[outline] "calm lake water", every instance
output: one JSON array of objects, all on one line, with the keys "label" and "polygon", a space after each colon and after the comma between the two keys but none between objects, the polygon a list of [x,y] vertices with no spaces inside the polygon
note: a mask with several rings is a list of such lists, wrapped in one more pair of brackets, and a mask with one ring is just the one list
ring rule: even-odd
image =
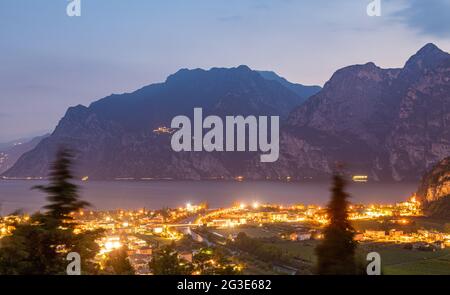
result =
[{"label": "calm lake water", "polygon": [[[290,183],[247,181],[242,182],[210,181],[89,181],[77,183],[81,186],[80,195],[92,204],[94,209],[103,210],[123,208],[124,209],[136,209],[141,208],[158,209],[166,206],[171,207],[184,206],[187,202],[196,203],[204,201],[208,202],[212,208],[217,207],[229,206],[236,202],[245,202],[250,203],[255,201],[285,204],[286,205],[298,203],[324,205],[328,200],[330,183],[322,182],[294,182]],[[42,207],[45,202],[45,194],[35,190],[30,190],[31,186],[47,183],[43,181],[18,180],[2,180],[0,184],[0,198],[1,208],[0,215],[10,213],[18,209],[22,209],[26,212],[33,212]],[[350,183],[348,189],[352,197],[352,202],[365,203],[392,203],[405,200],[417,189],[417,183]]]}]

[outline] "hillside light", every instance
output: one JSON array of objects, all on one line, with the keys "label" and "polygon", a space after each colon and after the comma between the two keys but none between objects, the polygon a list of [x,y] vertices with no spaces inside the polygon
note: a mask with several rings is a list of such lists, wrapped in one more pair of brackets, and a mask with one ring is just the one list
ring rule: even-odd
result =
[{"label": "hillside light", "polygon": [[191,203],[189,201],[186,205],[186,210],[189,211],[193,211],[193,208]]}]

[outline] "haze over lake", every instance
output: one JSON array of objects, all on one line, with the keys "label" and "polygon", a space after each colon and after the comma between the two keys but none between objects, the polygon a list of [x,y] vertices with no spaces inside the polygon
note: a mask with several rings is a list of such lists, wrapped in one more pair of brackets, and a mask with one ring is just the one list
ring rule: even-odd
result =
[{"label": "haze over lake", "polygon": [[[164,207],[175,207],[184,206],[187,202],[196,203],[204,201],[208,202],[211,208],[228,206],[236,202],[243,202],[250,203],[254,201],[287,204],[299,203],[323,205],[328,201],[330,183],[324,182],[293,182],[289,183],[279,182],[268,182],[246,181],[241,182],[225,181],[90,181],[86,182],[78,182],[81,197],[93,204],[93,209],[102,210],[123,208],[124,209],[135,209],[144,207],[152,209],[158,209]],[[34,185],[47,183],[45,181],[9,180],[0,182],[0,195],[1,209],[0,214],[6,214],[18,209],[22,209],[27,212],[34,212],[43,206],[45,202],[45,194],[39,191],[29,189]],[[405,200],[417,189],[417,183],[372,183],[349,183],[348,190],[352,197],[351,201],[361,203],[393,203]]]}]

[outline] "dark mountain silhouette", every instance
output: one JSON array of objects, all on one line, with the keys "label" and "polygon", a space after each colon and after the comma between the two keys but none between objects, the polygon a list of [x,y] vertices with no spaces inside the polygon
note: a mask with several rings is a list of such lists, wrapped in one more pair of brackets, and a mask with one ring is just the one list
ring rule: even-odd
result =
[{"label": "dark mountain silhouette", "polygon": [[89,107],[79,106],[69,108],[51,136],[43,141],[36,149],[24,155],[16,165],[4,175],[9,176],[25,176],[34,177],[46,175],[49,164],[58,146],[65,145],[78,151],[78,171],[80,175],[88,175],[92,178],[143,177],[167,178],[165,177],[188,178],[232,177],[249,155],[242,153],[233,154],[227,153],[214,154],[204,153],[175,153],[171,151],[169,134],[157,134],[153,130],[161,126],[168,126],[175,115],[187,115],[192,117],[193,107],[203,107],[204,116],[211,114],[223,116],[228,115],[278,115],[286,119],[289,113],[301,100],[298,95],[278,82],[262,78],[259,73],[250,69],[246,65],[231,69],[215,68],[208,71],[200,69],[190,70],[184,69],[168,77],[164,83],[150,85],[131,93],[109,96],[93,103]]},{"label": "dark mountain silhouette", "polygon": [[284,117],[298,104],[299,99],[296,94],[277,82],[263,79],[258,73],[243,65],[236,68],[213,68],[208,71],[200,69],[191,70],[183,69],[168,77],[164,83],[149,85],[130,94],[112,95],[91,104],[89,110],[105,119],[117,122],[134,132],[139,129],[148,131],[148,127],[155,127],[163,124],[168,125],[173,116],[179,114],[191,114],[193,107],[202,107],[204,112],[225,115],[275,114]]},{"label": "dark mountain silhouette", "polygon": [[[59,145],[64,144],[78,151],[78,173],[93,178],[109,179],[118,177],[153,178],[165,177],[191,179],[214,178],[230,178],[240,175],[255,179],[277,179],[289,176],[294,179],[315,178],[328,178],[338,161],[344,163],[349,174],[368,174],[370,179],[417,180],[436,163],[450,154],[450,56],[432,44],[427,44],[406,62],[403,69],[382,69],[372,63],[351,66],[338,70],[324,86],[322,90],[298,106],[302,98],[289,85],[277,78],[268,78],[269,74],[253,71],[245,66],[230,69],[216,68],[209,70],[180,70],[163,83],[150,85],[129,94],[111,95],[92,104],[88,107],[80,106],[70,108],[51,136],[45,139],[33,150],[23,155],[4,176],[46,176],[49,163]],[[203,107],[205,114],[232,115],[280,115],[285,123],[282,127],[280,141],[281,155],[276,163],[259,163],[259,153],[173,153],[170,147],[170,135],[151,132],[159,126],[168,126],[175,115],[191,115],[194,107]]]},{"label": "dark mountain silhouette", "polygon": [[305,101],[310,97],[313,95],[317,94],[322,88],[319,86],[314,85],[312,86],[308,86],[300,84],[290,82],[284,78],[276,74],[275,72],[271,71],[258,71],[259,74],[265,79],[277,81],[287,88],[295,92],[301,99],[299,102],[299,105]]}]

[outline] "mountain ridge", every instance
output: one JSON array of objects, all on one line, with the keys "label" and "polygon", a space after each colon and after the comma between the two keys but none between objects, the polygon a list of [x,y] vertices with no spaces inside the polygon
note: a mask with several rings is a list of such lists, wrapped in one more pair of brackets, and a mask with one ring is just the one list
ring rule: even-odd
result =
[{"label": "mountain ridge", "polygon": [[9,145],[0,151],[0,174],[6,171],[13,166],[20,157],[25,153],[35,148],[43,139],[47,138],[51,134],[46,134],[41,136],[37,136],[32,138],[16,140],[12,146]]},{"label": "mountain ridge", "polygon": [[306,85],[295,83],[290,82],[286,79],[285,78],[280,76],[273,71],[257,71],[263,78],[280,82],[281,84],[295,92],[296,94],[300,96],[302,100],[300,102],[302,103],[308,99],[310,97],[318,93],[318,92],[323,88],[317,85]]},{"label": "mountain ridge", "polygon": [[[108,96],[93,103],[88,107],[80,106],[69,108],[51,136],[21,158],[4,176],[12,176],[45,173],[53,152],[59,143],[73,145],[79,152],[80,174],[105,179],[121,177],[194,179],[221,178],[231,179],[239,175],[251,179],[282,179],[289,177],[295,179],[328,178],[337,161],[346,163],[348,174],[366,174],[373,180],[416,180],[433,165],[450,153],[450,55],[428,43],[409,59],[401,69],[383,69],[370,62],[365,64],[349,66],[336,71],[320,91],[308,98],[304,103],[298,104],[300,96],[277,80],[264,78],[261,73],[244,66],[229,69],[223,68],[180,70],[167,78],[165,82],[149,85],[129,94]],[[159,126],[168,126],[173,115],[190,115],[196,106],[203,107],[205,115],[280,115],[284,123],[280,135],[280,159],[272,164],[258,163],[256,153],[197,153],[191,152],[175,153],[170,150],[170,135],[156,134],[151,131]]]}]

